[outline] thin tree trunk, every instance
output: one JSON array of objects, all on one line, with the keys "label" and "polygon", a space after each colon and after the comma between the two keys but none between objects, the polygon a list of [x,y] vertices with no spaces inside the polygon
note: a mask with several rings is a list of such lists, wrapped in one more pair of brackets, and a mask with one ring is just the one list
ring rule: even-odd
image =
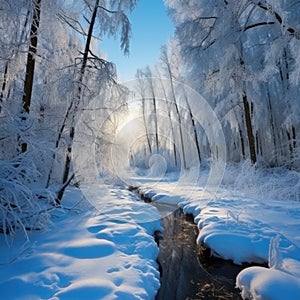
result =
[{"label": "thin tree trunk", "polygon": [[291,160],[289,165],[289,169],[292,169],[295,156],[296,142],[296,131],[294,126],[291,126],[293,127],[289,130],[291,131],[287,130],[286,129],[286,134],[288,138],[289,145],[289,149],[290,159]]},{"label": "thin tree trunk", "polygon": [[[74,107],[69,134],[69,142],[67,150],[64,169],[63,176],[63,184],[69,181],[69,175],[71,167],[72,150],[73,142],[75,134],[75,117],[81,100],[82,94],[82,90],[81,86],[83,82],[85,72],[88,60],[88,56],[90,52],[90,49],[93,31],[96,20],[97,12],[99,5],[99,0],[96,0],[91,19],[89,24],[90,24],[86,41],[85,48],[83,55],[82,63],[79,76],[78,84],[78,89],[74,99],[73,98],[74,103]],[[59,205],[61,201],[64,194],[64,189],[59,192],[57,196],[56,203]]]},{"label": "thin tree trunk", "polygon": [[32,1],[34,5],[33,10],[33,16],[30,33],[30,41],[29,50],[27,58],[26,70],[25,77],[24,87],[23,100],[23,108],[26,113],[29,113],[30,109],[31,100],[32,94],[33,83],[35,68],[35,56],[37,51],[38,37],[38,32],[40,21],[41,0]]},{"label": "thin tree trunk", "polygon": [[[291,161],[290,165],[290,169],[292,169],[296,147],[296,132],[295,128],[293,124],[291,124],[290,132],[289,130],[287,130],[287,134],[289,142],[290,157]],[[290,89],[289,78],[290,80],[289,71],[288,55],[287,50],[285,47],[283,54],[285,74],[283,82],[285,89],[285,91],[288,91]],[[291,106],[289,100],[287,104],[290,112],[291,110],[292,112]]]},{"label": "thin tree trunk", "polygon": [[[40,22],[41,0],[33,1],[33,17],[31,25],[30,34],[30,43],[27,58],[24,86],[23,95],[23,110],[25,114],[29,114],[31,102],[33,86],[34,75],[35,71],[35,56],[37,51],[38,37],[38,31]],[[22,142],[21,146],[21,150],[23,153],[27,151],[27,142]],[[21,117],[26,120],[26,117]]]},{"label": "thin tree trunk", "polygon": [[275,125],[276,124],[274,118],[273,111],[270,94],[269,88],[267,88],[268,102],[267,100],[268,106],[268,108],[270,116],[270,123],[272,132],[273,142],[274,149],[274,153],[273,157],[275,158],[275,164],[278,165],[278,150],[276,134]]},{"label": "thin tree trunk", "polygon": [[165,88],[162,81],[161,80],[161,85],[163,90],[164,96],[166,100],[167,110],[168,116],[170,123],[171,130],[172,136],[172,141],[174,157],[174,163],[176,167],[178,166],[177,157],[177,153],[175,141],[175,136],[173,124],[171,114],[171,105],[169,105],[169,101],[167,100],[167,96]]},{"label": "thin tree trunk", "polygon": [[[243,124],[240,124],[239,119],[237,113],[233,107],[233,112],[236,119],[236,120],[238,127],[238,131],[240,140],[241,150],[241,155],[242,159],[245,159],[246,155],[245,150],[245,144],[243,135],[243,131],[242,129],[244,126],[244,117],[241,121]],[[232,106],[234,107],[233,103],[234,102],[230,101]]]},{"label": "thin tree trunk", "polygon": [[3,81],[1,89],[0,98],[0,114],[2,110],[2,103],[4,99],[4,95],[6,88],[7,82],[8,66],[8,61],[5,66],[3,78]]},{"label": "thin tree trunk", "polygon": [[241,144],[242,158],[245,159],[245,145],[243,135],[243,133],[241,129],[239,129],[240,140]]},{"label": "thin tree trunk", "polygon": [[167,68],[169,80],[170,80],[170,84],[172,96],[172,98],[175,108],[179,124],[180,145],[182,156],[184,170],[185,168],[186,170],[187,166],[185,154],[185,150],[183,138],[182,126],[182,122],[180,113],[178,105],[176,99],[176,97],[174,89],[173,74],[172,75],[171,65],[166,49],[164,49],[162,53],[163,53],[163,61],[165,64]]},{"label": "thin tree trunk", "polygon": [[[138,85],[141,98],[142,109],[143,121],[147,143],[150,155],[152,154],[152,148],[149,134],[147,124],[148,123],[146,119],[146,112],[145,93],[145,85],[144,87],[145,82],[143,73],[139,70],[138,71],[136,77],[138,79],[139,85]],[[145,150],[145,156],[146,154],[146,148]]]},{"label": "thin tree trunk", "polygon": [[250,157],[252,164],[255,164],[257,160],[255,146],[255,142],[251,120],[251,116],[250,107],[247,97],[246,93],[244,91],[243,98],[243,103],[245,119],[247,132],[248,141]]},{"label": "thin tree trunk", "polygon": [[182,121],[178,105],[176,99],[175,90],[174,92],[174,87],[173,82],[172,75],[170,72],[170,78],[172,95],[173,101],[175,108],[179,124],[180,143],[182,155],[183,165],[184,169],[188,168],[187,167],[186,159],[185,154],[185,150],[183,138],[182,125]]},{"label": "thin tree trunk", "polygon": [[144,124],[146,136],[148,146],[150,155],[152,154],[152,148],[150,139],[147,125],[146,114],[146,110],[145,99],[142,95],[142,111]]},{"label": "thin tree trunk", "polygon": [[185,98],[186,104],[188,108],[189,113],[191,120],[193,129],[194,137],[196,145],[197,151],[199,162],[200,164],[201,162],[201,157],[200,146],[199,144],[197,130],[194,118],[189,101],[185,92]]},{"label": "thin tree trunk", "polygon": [[156,100],[155,96],[152,98],[153,102],[154,111],[154,115],[155,121],[154,119],[155,125],[155,134],[156,148],[157,154],[159,151],[159,141],[158,128],[157,111],[157,107]]},{"label": "thin tree trunk", "polygon": [[[63,133],[67,124],[68,119],[71,112],[72,106],[73,106],[73,102],[72,101],[67,109],[64,119],[60,128],[58,132],[58,134],[57,138],[55,142],[55,149],[57,150],[59,146]],[[46,188],[48,188],[50,184],[52,174],[54,165],[54,162],[56,158],[56,152],[53,152],[51,164],[49,173],[48,174],[46,185]]]},{"label": "thin tree trunk", "polygon": [[[245,120],[247,133],[248,143],[250,158],[252,164],[256,164],[257,158],[255,146],[255,140],[253,132],[253,128],[251,120],[251,115],[253,111],[253,104],[250,106],[247,95],[246,90],[246,84],[247,83],[243,82],[243,95],[242,93],[243,107]],[[245,72],[245,63],[243,59],[243,49],[241,44],[241,50],[240,65]]]},{"label": "thin tree trunk", "polygon": [[150,83],[152,96],[152,100],[154,113],[154,117],[155,133],[155,138],[156,150],[158,154],[159,149],[159,145],[158,128],[157,110],[157,105],[156,100],[155,93],[153,85],[152,79],[151,77],[147,79],[151,82]]}]

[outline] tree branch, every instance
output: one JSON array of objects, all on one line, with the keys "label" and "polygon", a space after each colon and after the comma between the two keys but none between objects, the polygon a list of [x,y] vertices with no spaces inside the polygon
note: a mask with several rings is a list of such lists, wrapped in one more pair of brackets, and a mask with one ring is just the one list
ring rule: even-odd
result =
[{"label": "tree branch", "polygon": [[283,29],[287,31],[289,35],[291,35],[295,37],[296,39],[300,39],[300,32],[291,27],[287,27],[283,20],[283,19],[273,8],[270,4],[267,4],[265,5],[260,2],[256,3],[253,1],[251,1],[253,4],[266,11],[273,16]]},{"label": "tree branch", "polygon": [[244,32],[248,30],[249,29],[260,26],[267,25],[272,25],[276,23],[274,22],[259,22],[261,23],[257,23],[246,26],[242,31]]}]

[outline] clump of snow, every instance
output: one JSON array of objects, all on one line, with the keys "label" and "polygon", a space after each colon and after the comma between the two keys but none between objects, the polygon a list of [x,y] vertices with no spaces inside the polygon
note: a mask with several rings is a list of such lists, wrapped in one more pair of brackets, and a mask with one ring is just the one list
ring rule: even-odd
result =
[{"label": "clump of snow", "polygon": [[[271,269],[260,267],[250,267],[242,271],[241,271],[237,277],[237,287],[241,289],[241,294],[244,299],[269,299],[276,300],[289,299],[294,300],[299,299],[300,291],[300,283],[299,274],[293,273],[289,273],[283,270],[279,270],[272,268]],[[299,261],[295,260],[291,263],[299,267]]]}]

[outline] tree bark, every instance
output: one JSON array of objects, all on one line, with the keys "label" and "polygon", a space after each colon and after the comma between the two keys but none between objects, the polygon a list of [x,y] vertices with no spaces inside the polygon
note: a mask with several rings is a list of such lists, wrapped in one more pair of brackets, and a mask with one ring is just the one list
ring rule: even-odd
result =
[{"label": "tree bark", "polygon": [[[30,110],[31,100],[32,96],[33,84],[35,69],[35,56],[37,51],[38,37],[38,31],[40,23],[41,0],[33,1],[33,15],[30,32],[30,43],[27,58],[24,86],[23,95],[23,110],[25,114],[29,114]],[[21,146],[21,152],[23,153],[27,151],[27,143],[22,141]],[[22,120],[26,120],[26,116],[22,116]]]},{"label": "tree bark", "polygon": [[198,157],[199,161],[200,164],[201,162],[201,157],[200,146],[199,144],[197,130],[194,118],[189,101],[185,93],[185,98],[186,104],[188,109],[192,124],[194,136],[196,146],[197,150]]},{"label": "tree bark", "polygon": [[[157,109],[156,97],[155,96],[155,92],[152,80],[152,77],[150,77],[148,79],[150,83],[150,86],[152,95],[153,111],[154,117],[155,135],[155,139],[156,151],[158,154],[159,150],[159,144],[158,127]],[[149,69],[149,75],[151,76],[151,72]]]},{"label": "tree bark", "polygon": [[23,100],[23,108],[26,113],[29,113],[30,109],[31,100],[32,94],[33,83],[35,68],[35,56],[37,51],[38,37],[38,32],[40,21],[41,0],[33,1],[33,16],[30,33],[30,41],[29,50],[27,58],[26,70],[25,77],[24,87]]},{"label": "tree bark", "polygon": [[4,93],[6,89],[7,80],[8,66],[8,61],[5,66],[3,78],[3,81],[1,89],[0,98],[0,114],[2,110],[2,103],[4,99]]},{"label": "tree bark", "polygon": [[250,157],[252,164],[255,164],[257,160],[256,153],[255,145],[255,141],[254,137],[252,124],[251,119],[250,105],[249,104],[246,93],[244,92],[242,98],[243,96],[243,103],[245,119],[247,132],[248,141]]}]

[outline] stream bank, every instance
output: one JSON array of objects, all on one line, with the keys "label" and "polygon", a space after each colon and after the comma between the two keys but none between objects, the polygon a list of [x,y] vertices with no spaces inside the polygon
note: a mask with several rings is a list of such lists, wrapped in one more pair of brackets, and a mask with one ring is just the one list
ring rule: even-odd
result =
[{"label": "stream bank", "polygon": [[248,265],[237,266],[230,261],[223,260],[210,256],[210,250],[197,244],[196,240],[199,232],[197,227],[193,220],[193,216],[184,214],[181,209],[176,209],[171,205],[157,203],[137,192],[137,188],[130,189],[137,194],[142,200],[149,203],[157,208],[162,217],[163,232],[157,232],[155,238],[159,247],[159,254],[157,259],[160,266],[161,280],[160,278],[161,286],[156,296],[156,300],[175,299],[181,300],[186,299],[190,300],[193,299],[242,299],[239,290],[235,288],[235,280],[238,273]]},{"label": "stream bank", "polygon": [[158,234],[158,244],[160,249],[158,259],[161,269],[161,286],[156,297],[157,300],[172,299],[241,299],[239,290],[235,288],[235,281],[236,275],[245,267],[235,265],[229,261],[214,258],[210,256],[209,250],[196,244],[196,240],[198,235],[198,228],[193,222],[193,217],[190,215],[186,215],[179,209],[162,218],[164,232]]}]

